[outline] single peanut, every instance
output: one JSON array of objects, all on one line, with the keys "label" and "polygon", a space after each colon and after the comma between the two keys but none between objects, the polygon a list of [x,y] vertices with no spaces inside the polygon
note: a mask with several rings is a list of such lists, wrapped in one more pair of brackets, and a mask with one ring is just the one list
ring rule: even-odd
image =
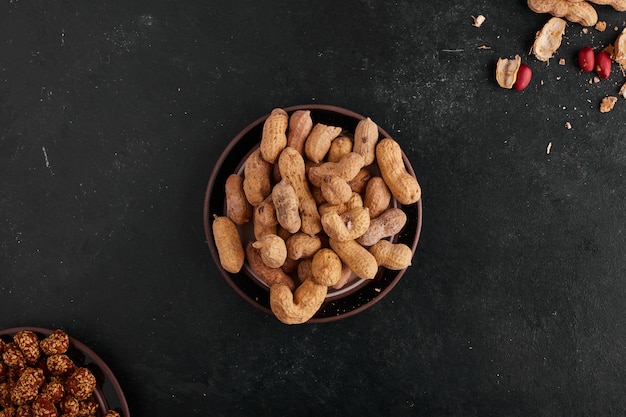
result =
[{"label": "single peanut", "polygon": [[525,64],[521,64],[517,74],[517,78],[513,86],[516,91],[521,91],[525,89],[529,84],[532,78],[532,70],[529,66]]},{"label": "single peanut", "polygon": [[595,60],[595,70],[598,76],[604,79],[608,79],[610,75],[612,67],[612,61],[610,56],[607,52],[603,51],[599,51],[596,55]]},{"label": "single peanut", "polygon": [[300,260],[297,267],[297,277],[300,282],[303,282],[308,279],[313,279],[312,264],[312,258],[305,258]]},{"label": "single peanut", "polygon": [[373,163],[375,159],[375,150],[376,144],[379,138],[379,133],[377,124],[368,117],[360,121],[359,121],[355,129],[354,138],[353,151],[360,154],[364,160],[364,166],[367,166]]},{"label": "single peanut", "polygon": [[381,177],[376,176],[371,178],[366,185],[363,201],[363,206],[368,208],[370,216],[372,219],[377,217],[385,211],[389,207],[391,200],[391,192]]},{"label": "single peanut", "polygon": [[227,215],[234,223],[239,225],[247,223],[252,218],[252,207],[246,197],[243,186],[244,178],[237,174],[231,174],[227,179],[225,185],[225,190]]},{"label": "single peanut", "polygon": [[287,256],[291,259],[297,260],[304,258],[312,257],[322,246],[321,240],[319,236],[311,236],[305,233],[298,232],[287,239],[286,243],[287,249]]},{"label": "single peanut", "polygon": [[380,240],[369,249],[376,260],[379,266],[381,266],[391,270],[401,270],[406,268],[411,265],[413,254],[411,250],[407,245],[400,243],[395,244],[387,240]]},{"label": "single peanut", "polygon": [[321,123],[317,123],[313,127],[309,135],[306,140],[304,148],[305,155],[312,161],[316,163],[323,160],[330,148],[332,140],[336,138],[342,131],[341,127],[329,126]]},{"label": "single peanut", "polygon": [[363,193],[368,182],[371,177],[371,173],[366,169],[361,169],[353,179],[348,182],[349,185],[352,191],[361,194]]},{"label": "single peanut", "polygon": [[317,284],[310,279],[303,282],[293,293],[287,286],[281,285],[272,285],[270,288],[270,307],[275,316],[282,322],[286,324],[301,324],[311,319],[319,309],[324,301],[328,290],[327,286]]},{"label": "single peanut", "polygon": [[243,184],[244,192],[249,203],[253,206],[260,204],[271,192],[271,182],[270,177],[272,170],[272,165],[262,158],[260,149],[257,149],[251,153],[246,160],[244,168],[244,179]]},{"label": "single peanut", "polygon": [[340,241],[354,240],[363,235],[369,229],[370,221],[369,212],[367,208],[361,207],[356,207],[341,215],[334,212],[330,212],[323,215],[321,219],[324,230],[330,238]]},{"label": "single peanut", "polygon": [[593,6],[586,1],[566,0],[528,0],[527,3],[530,9],[537,13],[548,13],[556,17],[563,17],[569,21],[581,24],[583,26],[594,26],[598,20],[598,16],[596,11]]},{"label": "single peanut", "polygon": [[304,148],[304,144],[313,127],[313,122],[311,117],[310,110],[299,110],[292,113],[289,119],[287,138],[287,146],[295,149],[301,154],[303,154]]},{"label": "single peanut", "polygon": [[278,161],[281,177],[294,188],[300,205],[301,229],[304,233],[314,236],[322,230],[319,213],[316,202],[312,195],[305,173],[305,164],[302,155],[292,148],[286,147],[279,157]]},{"label": "single peanut", "polygon": [[259,250],[261,258],[264,264],[271,268],[279,268],[283,266],[287,257],[287,251],[285,241],[275,234],[267,234],[252,244],[253,247]]},{"label": "single peanut", "polygon": [[330,204],[337,205],[347,202],[352,197],[352,190],[349,184],[339,176],[335,175],[327,175],[324,179],[321,185],[320,189],[325,201]]},{"label": "single peanut", "polygon": [[275,185],[272,191],[272,199],[275,209],[277,221],[282,227],[290,233],[295,233],[300,230],[301,224],[301,220],[299,212],[299,207],[298,198],[295,190],[289,183],[284,180],[282,180]]},{"label": "single peanut", "polygon": [[347,267],[344,263],[342,266],[341,276],[338,282],[331,286],[334,290],[338,290],[342,288],[347,284],[350,279],[352,275],[352,272],[349,267]]},{"label": "single peanut", "polygon": [[348,182],[352,180],[359,172],[363,166],[364,162],[362,156],[354,152],[350,152],[343,157],[337,162],[325,162],[320,165],[311,167],[308,171],[308,179],[315,187],[320,187],[324,177],[328,175],[336,175]]},{"label": "single peanut", "polygon": [[330,286],[334,285],[341,279],[342,263],[339,257],[333,250],[327,248],[323,248],[318,251],[314,255],[311,262],[312,277],[316,284]]},{"label": "single peanut", "polygon": [[349,200],[345,203],[337,205],[326,203],[319,206],[319,212],[321,216],[329,212],[335,212],[338,214],[342,214],[356,207],[363,207],[364,205],[363,200],[360,194],[353,192]]},{"label": "single peanut", "polygon": [[363,279],[373,279],[376,275],[378,271],[378,264],[374,256],[365,248],[355,241],[353,240],[342,242],[331,238],[329,241],[330,246],[348,268],[350,268],[355,275]]},{"label": "single peanut", "polygon": [[380,240],[386,237],[390,237],[400,232],[406,223],[407,221],[407,217],[403,210],[396,208],[389,208],[376,218],[370,220],[368,229],[356,240],[363,246],[372,246]]},{"label": "single peanut", "polygon": [[331,142],[331,146],[328,152],[327,157],[328,162],[337,162],[344,156],[352,151],[353,147],[353,142],[349,137],[344,135],[340,135]]},{"label": "single peanut", "polygon": [[287,146],[287,138],[286,133],[288,126],[289,118],[286,112],[283,109],[277,108],[273,110],[265,121],[263,125],[260,147],[261,154],[264,160],[270,163],[274,163],[280,153]]},{"label": "single peanut", "polygon": [[274,205],[271,196],[269,196],[254,208],[253,217],[253,229],[255,237],[257,240],[268,234],[276,234],[278,222]]},{"label": "single peanut", "polygon": [[284,285],[291,290],[295,289],[295,284],[292,278],[279,268],[271,268],[264,263],[259,249],[255,248],[252,242],[250,242],[246,245],[245,252],[246,260],[251,271],[263,282],[270,287],[276,284],[280,284]]},{"label": "single peanut", "polygon": [[401,149],[398,143],[390,138],[386,138],[378,143],[376,150],[377,160],[382,176],[394,197],[402,204],[406,205],[415,203],[421,199],[421,188],[416,178],[407,172],[403,159]]},{"label": "single peanut", "polygon": [[231,273],[238,273],[244,265],[245,256],[243,246],[235,223],[227,217],[214,215],[214,220],[212,224],[213,235],[219,258],[222,268]]}]

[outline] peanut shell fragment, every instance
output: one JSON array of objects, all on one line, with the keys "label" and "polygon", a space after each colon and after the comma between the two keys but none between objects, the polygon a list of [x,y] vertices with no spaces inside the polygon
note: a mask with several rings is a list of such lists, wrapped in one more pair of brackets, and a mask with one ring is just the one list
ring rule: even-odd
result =
[{"label": "peanut shell fragment", "polygon": [[554,54],[559,48],[561,44],[563,35],[567,24],[566,21],[558,17],[553,17],[543,26],[541,30],[537,32],[531,51],[538,60],[546,62],[555,55]]}]

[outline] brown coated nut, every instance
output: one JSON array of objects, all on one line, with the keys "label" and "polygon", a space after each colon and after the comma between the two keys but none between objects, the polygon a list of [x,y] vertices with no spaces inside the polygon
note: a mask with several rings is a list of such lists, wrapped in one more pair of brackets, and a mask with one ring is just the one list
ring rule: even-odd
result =
[{"label": "brown coated nut", "polygon": [[51,374],[57,376],[66,374],[74,370],[75,366],[73,361],[65,354],[55,354],[47,357],[46,363],[46,367]]},{"label": "brown coated nut", "polygon": [[46,396],[52,400],[55,404],[60,402],[64,396],[65,391],[62,383],[58,381],[52,381],[45,384],[41,389],[41,394]]},{"label": "brown coated nut", "polygon": [[337,162],[344,156],[351,152],[353,148],[353,141],[349,137],[344,135],[340,135],[331,142],[331,146],[328,152],[327,157],[328,162]]},{"label": "brown coated nut", "polygon": [[270,287],[270,307],[275,316],[282,322],[286,324],[301,324],[311,319],[319,309],[324,301],[328,290],[327,286],[317,284],[310,279],[306,279],[294,292],[285,285],[277,284]]},{"label": "brown coated nut", "polygon": [[302,232],[298,232],[287,239],[286,243],[288,258],[295,260],[312,257],[322,246],[320,237],[316,235],[312,236]]},{"label": "brown coated nut", "polygon": [[10,407],[14,404],[11,399],[11,390],[14,382],[8,381],[2,381],[0,384],[0,406],[6,408]]},{"label": "brown coated nut", "polygon": [[241,175],[235,174],[231,174],[227,179],[225,185],[225,192],[227,215],[234,223],[239,225],[247,223],[251,219],[253,210],[252,206],[247,199],[243,187],[244,179]]},{"label": "brown coated nut", "polygon": [[310,235],[314,236],[322,230],[319,213],[316,202],[312,195],[305,173],[305,165],[303,157],[294,148],[286,147],[279,157],[278,161],[281,177],[294,188],[300,205],[301,231]]},{"label": "brown coated nut", "polygon": [[335,205],[346,203],[351,197],[353,192],[349,184],[342,178],[336,175],[327,175],[324,179],[321,185],[320,189],[325,201],[330,204]]},{"label": "brown coated nut", "polygon": [[[18,406],[16,410],[15,411],[14,417],[33,417],[32,409],[30,404],[23,404],[19,406]],[[0,417],[5,417],[5,414],[0,414]],[[6,409],[2,411],[6,411]]]},{"label": "brown coated nut", "polygon": [[304,151],[304,144],[313,127],[313,122],[311,117],[310,110],[299,110],[292,113],[289,119],[289,123],[287,137],[287,146],[295,149],[302,155]]},{"label": "brown coated nut", "polygon": [[285,241],[275,234],[267,234],[257,241],[253,242],[252,246],[259,250],[263,263],[270,268],[278,268],[282,267],[287,257],[287,251]]},{"label": "brown coated nut", "polygon": [[421,188],[416,178],[408,173],[405,167],[401,149],[398,143],[394,140],[390,138],[386,138],[378,143],[376,150],[377,160],[381,175],[392,194],[400,203],[406,205],[415,203],[421,199]]},{"label": "brown coated nut", "polygon": [[271,182],[272,164],[266,161],[262,158],[260,149],[257,149],[250,154],[246,160],[244,168],[244,177],[243,186],[244,192],[249,203],[253,206],[260,204],[271,192]]},{"label": "brown coated nut", "polygon": [[341,279],[342,267],[342,263],[339,257],[333,250],[327,248],[323,248],[314,254],[311,262],[312,276],[313,281],[320,285],[333,286]]},{"label": "brown coated nut", "polygon": [[362,246],[372,246],[383,238],[390,237],[400,232],[407,222],[407,217],[404,211],[398,208],[390,208],[369,222],[369,227],[357,240]]},{"label": "brown coated nut", "polygon": [[34,332],[27,330],[18,332],[14,335],[13,340],[18,347],[22,353],[27,363],[31,365],[35,364],[41,355],[41,351],[39,345],[39,341],[38,337]]},{"label": "brown coated nut", "polygon": [[246,258],[251,271],[268,286],[270,287],[275,284],[281,284],[286,286],[291,289],[296,288],[292,278],[281,269],[268,267],[263,261],[259,249],[254,247],[252,242],[249,242],[246,246]]},{"label": "brown coated nut", "polygon": [[69,336],[66,332],[61,329],[58,329],[40,341],[40,347],[42,351],[45,355],[50,355],[57,354],[66,353],[69,347]]},{"label": "brown coated nut", "polygon": [[70,395],[66,395],[61,401],[59,405],[59,409],[64,415],[71,416],[78,416],[80,408],[80,403],[77,399]]},{"label": "brown coated nut", "polygon": [[355,177],[363,167],[364,161],[362,156],[354,152],[350,152],[344,156],[337,162],[328,162],[312,167],[308,170],[308,179],[315,187],[320,187],[324,178],[329,175],[336,175],[348,182],[355,178]]},{"label": "brown coated nut", "polygon": [[34,400],[31,406],[32,417],[59,417],[58,411],[52,400],[48,396],[44,395],[38,395]]},{"label": "brown coated nut", "polygon": [[376,144],[379,138],[379,133],[377,124],[368,117],[359,121],[355,129],[354,138],[353,151],[361,155],[364,160],[364,166],[371,165],[374,161],[376,156],[375,151]]},{"label": "brown coated nut", "polygon": [[71,395],[80,401],[85,400],[91,396],[96,386],[96,378],[88,368],[82,367],[77,368],[70,374],[65,382],[65,389],[68,394]]},{"label": "brown coated nut", "polygon": [[329,240],[329,244],[345,265],[352,270],[355,275],[363,279],[373,279],[376,275],[378,271],[378,263],[372,254],[366,249],[354,240],[351,240],[343,242],[330,238]]},{"label": "brown coated nut", "polygon": [[555,55],[554,54],[559,48],[561,44],[563,35],[567,24],[564,20],[558,17],[553,17],[548,21],[536,35],[531,51],[538,60],[546,62]]},{"label": "brown coated nut", "polygon": [[362,207],[356,207],[341,215],[331,211],[323,215],[321,220],[324,230],[328,237],[342,242],[356,239],[361,236],[368,230],[370,224],[369,209]]},{"label": "brown coated nut", "polygon": [[89,401],[81,401],[79,404],[79,410],[78,417],[84,417],[82,416],[89,417],[95,417],[97,411],[99,407],[98,405],[95,401],[91,401],[87,400]]},{"label": "brown coated nut", "polygon": [[17,345],[13,341],[5,344],[4,350],[2,354],[2,358],[5,364],[10,368],[22,368],[26,366],[26,360],[23,354]]},{"label": "brown coated nut", "polygon": [[329,150],[333,139],[335,139],[342,131],[341,127],[331,126],[320,123],[316,123],[313,127],[304,144],[304,152],[308,159],[315,163],[321,162],[325,157]]},{"label": "brown coated nut", "polygon": [[282,180],[275,185],[272,191],[272,201],[275,208],[276,218],[281,227],[290,233],[295,233],[300,230],[302,224],[299,212],[299,206],[298,197],[294,188],[289,183],[284,180]]},{"label": "brown coated nut", "polygon": [[400,243],[393,243],[387,240],[380,240],[369,249],[379,265],[391,270],[401,270],[406,268],[411,265],[413,254],[411,250],[407,245]]},{"label": "brown coated nut", "polygon": [[14,405],[21,405],[33,400],[38,395],[40,387],[45,383],[45,378],[43,370],[38,368],[27,367],[22,373],[16,383],[11,389],[10,394],[11,400]]},{"label": "brown coated nut", "polygon": [[262,158],[266,161],[273,164],[276,160],[281,152],[287,145],[287,139],[286,132],[288,127],[289,117],[283,109],[279,108],[274,108],[264,123],[263,127],[260,145],[260,150]]},{"label": "brown coated nut", "polygon": [[243,266],[245,257],[242,242],[237,228],[233,221],[227,217],[214,215],[214,220],[212,226],[213,235],[221,266],[227,271],[233,273],[238,273]]},{"label": "brown coated nut", "polygon": [[372,219],[377,217],[385,211],[389,207],[391,200],[391,192],[381,177],[371,177],[366,186],[363,201],[363,206],[368,208],[370,216]]}]

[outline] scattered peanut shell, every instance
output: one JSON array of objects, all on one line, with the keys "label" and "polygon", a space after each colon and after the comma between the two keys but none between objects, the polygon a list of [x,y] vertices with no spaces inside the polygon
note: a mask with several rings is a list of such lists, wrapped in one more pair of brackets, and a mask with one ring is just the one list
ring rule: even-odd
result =
[{"label": "scattered peanut shell", "polygon": [[553,17],[538,31],[531,49],[531,53],[535,55],[535,57],[541,61],[546,62],[555,55],[554,54],[559,48],[561,44],[563,35],[567,24],[566,21],[558,17]]},{"label": "scattered peanut shell", "polygon": [[500,87],[507,89],[511,89],[514,85],[517,79],[517,74],[519,69],[521,65],[521,57],[517,54],[514,59],[500,58],[498,59],[496,67],[496,80]]}]

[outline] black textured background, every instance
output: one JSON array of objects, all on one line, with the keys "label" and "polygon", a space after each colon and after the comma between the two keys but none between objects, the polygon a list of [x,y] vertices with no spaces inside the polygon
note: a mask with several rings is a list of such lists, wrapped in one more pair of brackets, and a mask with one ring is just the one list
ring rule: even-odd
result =
[{"label": "black textured background", "polygon": [[[600,98],[616,94],[626,77],[615,67],[610,79],[596,84],[575,65],[576,51],[586,43],[599,49],[609,44],[626,25],[626,15],[600,5],[596,10],[609,27],[604,33],[570,23],[556,58],[546,65],[528,54],[533,38],[548,17],[531,12],[524,1],[271,1],[47,1],[3,0],[0,9],[0,327],[33,326],[64,329],[96,351],[118,375],[134,416],[366,415],[473,416],[614,416],[626,414],[625,232],[626,103],[622,97],[611,113],[599,113]],[[248,305],[228,286],[211,260],[203,232],[202,201],[210,170],[228,141],[245,125],[275,108],[308,103],[334,104],[371,117],[401,143],[423,186],[424,224],[414,264],[388,297],[358,316],[330,324],[286,326]],[[496,58],[518,55],[535,71],[531,85],[522,93],[498,88],[494,76]],[[488,18],[481,28],[472,27],[472,14]]]}]

